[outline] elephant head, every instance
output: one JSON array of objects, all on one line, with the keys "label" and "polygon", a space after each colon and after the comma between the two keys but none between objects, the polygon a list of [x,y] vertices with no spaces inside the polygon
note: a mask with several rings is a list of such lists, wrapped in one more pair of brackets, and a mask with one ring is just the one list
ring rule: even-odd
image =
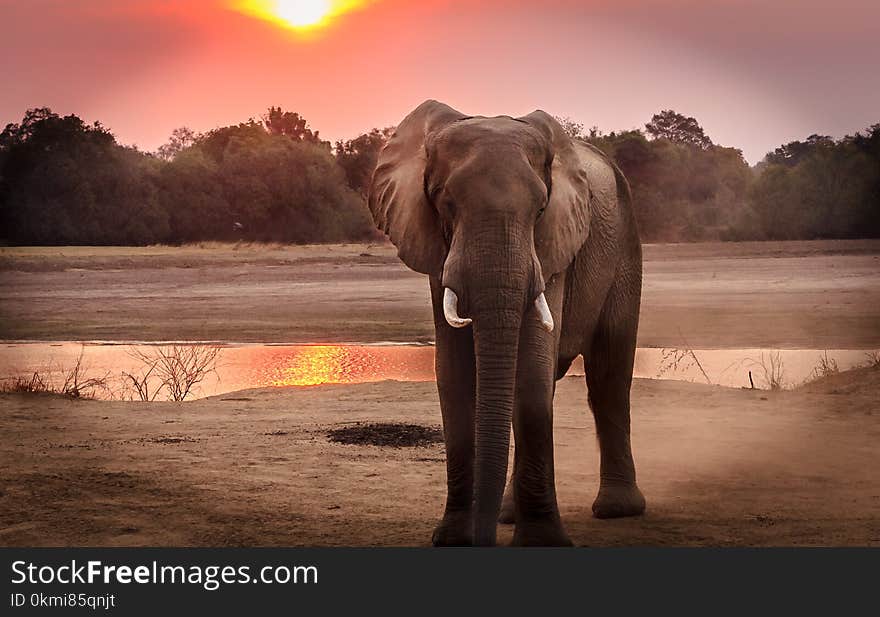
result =
[{"label": "elephant head", "polygon": [[495,527],[505,481],[520,332],[524,325],[554,329],[554,320],[544,296],[545,281],[568,266],[589,235],[590,219],[588,180],[571,139],[551,116],[539,110],[521,118],[467,116],[437,101],[425,101],[403,120],[380,155],[370,186],[369,206],[375,221],[397,247],[400,259],[409,267],[442,283],[444,315],[451,328],[472,327],[476,365],[476,412],[474,474],[474,543],[494,543]]}]

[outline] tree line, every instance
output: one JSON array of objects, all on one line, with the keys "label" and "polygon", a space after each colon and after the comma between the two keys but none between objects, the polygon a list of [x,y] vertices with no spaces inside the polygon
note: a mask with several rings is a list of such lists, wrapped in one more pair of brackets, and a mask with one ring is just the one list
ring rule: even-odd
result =
[{"label": "tree line", "polygon": [[644,242],[669,242],[723,240],[773,240],[867,238],[880,238],[880,123],[838,140],[816,135],[778,147],[754,167],[749,166],[738,149],[714,144],[695,119],[667,109],[655,115],[643,130],[631,130],[604,134],[596,128],[588,129],[568,119],[560,120],[568,132],[599,147],[619,165],[631,184],[634,205]]},{"label": "tree line", "polygon": [[[187,243],[201,241],[339,242],[378,239],[364,203],[373,166],[394,128],[374,129],[351,140],[324,141],[301,115],[272,106],[261,118],[199,134],[181,127],[153,154],[120,144],[101,123],[88,124],[75,115],[61,116],[46,108],[28,110],[20,123],[8,124],[0,135],[0,242],[18,245]],[[667,109],[655,115],[644,129],[604,133],[566,118],[560,120],[570,134],[595,144],[615,160],[629,179],[643,238],[646,242],[880,237],[880,124],[838,140],[817,134],[779,147],[751,169],[737,149],[715,145],[695,119]]]}]

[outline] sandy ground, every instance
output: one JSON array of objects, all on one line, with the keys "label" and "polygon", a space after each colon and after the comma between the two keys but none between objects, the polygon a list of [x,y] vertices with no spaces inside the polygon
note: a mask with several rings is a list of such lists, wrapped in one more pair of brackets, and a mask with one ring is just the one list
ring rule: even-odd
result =
[{"label": "sandy ground", "polygon": [[[364,385],[252,390],[180,405],[168,403],[142,404],[74,401],[52,396],[0,395],[3,435],[0,441],[0,545],[426,545],[443,504],[445,471],[442,445],[400,449],[330,443],[326,432],[362,420],[438,424],[435,384],[383,382]],[[557,482],[562,519],[577,545],[880,545],[880,417],[876,406],[880,392],[880,369],[859,369],[793,391],[774,393],[640,379],[634,385],[634,446],[642,487],[650,504],[643,518],[599,521],[590,517],[590,504],[597,488],[598,455],[582,379],[566,378],[559,386],[556,409]],[[511,527],[501,527],[500,542],[510,541]]]},{"label": "sandy ground", "polygon": [[[343,245],[295,247],[208,245],[201,247],[65,247],[0,249],[0,340],[212,340],[250,342],[338,342],[421,341],[433,339],[426,278],[404,268],[390,246]],[[880,348],[880,241],[721,243],[645,246],[644,288],[639,345],[644,347],[741,348]]]},{"label": "sandy ground", "polygon": [[[327,431],[357,422],[408,422],[437,427],[440,417],[434,383],[380,383],[244,391],[182,404],[80,401],[51,396],[0,395],[0,545],[426,545],[443,506],[445,475],[443,447],[395,448],[330,443]],[[563,522],[577,545],[880,545],[879,369],[859,369],[790,391],[770,393],[668,381],[636,380],[633,391],[633,436],[640,483],[650,503],[645,517],[600,522],[589,515],[598,482],[598,455],[582,377],[560,381],[556,402],[557,483]],[[240,247],[0,248],[0,338],[45,340],[414,341],[432,339],[426,280],[402,267],[389,246]],[[880,241],[647,246],[640,346],[843,348],[880,348]],[[508,541],[513,530],[504,527],[499,540]]]}]

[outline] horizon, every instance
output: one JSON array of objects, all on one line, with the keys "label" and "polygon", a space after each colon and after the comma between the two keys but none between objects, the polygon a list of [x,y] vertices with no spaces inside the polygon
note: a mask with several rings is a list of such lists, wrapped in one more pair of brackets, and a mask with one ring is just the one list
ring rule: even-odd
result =
[{"label": "horizon", "polygon": [[[472,115],[524,115],[538,108],[606,132],[639,129],[663,108],[695,117],[715,144],[741,149],[750,166],[781,145],[816,133],[838,139],[873,125],[880,105],[880,80],[873,79],[876,40],[880,39],[880,8],[862,0],[843,0],[830,15],[818,1],[783,0],[768,8],[755,0],[698,3],[693,0],[628,0],[614,4],[601,0],[583,6],[569,0],[505,3],[491,0],[462,13],[462,0],[435,0],[415,5],[398,0],[328,2],[331,16],[302,13],[302,19],[318,20],[315,25],[294,27],[271,16],[253,14],[233,0],[197,0],[183,8],[164,1],[134,0],[121,7],[107,0],[88,0],[71,7],[55,0],[38,0],[28,4],[0,2],[5,21],[15,25],[0,43],[3,71],[17,87],[0,101],[0,124],[19,122],[28,108],[49,107],[61,115],[76,114],[89,123],[99,121],[123,144],[154,152],[180,125],[202,132],[256,118],[272,105],[300,113],[326,140],[350,139],[371,129],[394,125],[423,100],[434,97]],[[286,3],[287,18],[298,19],[296,11]]]}]

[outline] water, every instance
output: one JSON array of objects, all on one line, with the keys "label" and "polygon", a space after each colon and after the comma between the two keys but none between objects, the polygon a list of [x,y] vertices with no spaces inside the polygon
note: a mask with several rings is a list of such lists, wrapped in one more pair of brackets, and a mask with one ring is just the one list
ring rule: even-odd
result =
[{"label": "water", "polygon": [[[363,383],[389,379],[403,381],[433,381],[434,347],[429,345],[279,345],[223,344],[219,353],[216,373],[207,375],[189,398],[211,396],[248,388]],[[690,352],[669,349],[641,348],[636,351],[635,377],[680,380],[734,387],[749,387],[749,370],[756,388],[769,388],[769,380],[780,375],[770,375],[771,364],[781,368],[782,387],[793,387],[809,379],[824,358],[844,370],[867,362],[867,350],[783,350],[749,349],[697,350]],[[56,385],[63,380],[63,374],[74,366],[82,353],[82,370],[87,377],[108,377],[108,390],[94,393],[100,398],[129,398],[134,393],[126,389],[122,372],[141,374],[145,366],[132,352],[154,353],[156,346],[147,344],[86,343],[70,342],[48,343],[9,343],[0,346],[0,380],[5,382],[16,377],[29,378],[36,371]],[[570,369],[569,375],[584,375],[584,365],[578,359]],[[164,392],[157,400],[166,399]]]}]

